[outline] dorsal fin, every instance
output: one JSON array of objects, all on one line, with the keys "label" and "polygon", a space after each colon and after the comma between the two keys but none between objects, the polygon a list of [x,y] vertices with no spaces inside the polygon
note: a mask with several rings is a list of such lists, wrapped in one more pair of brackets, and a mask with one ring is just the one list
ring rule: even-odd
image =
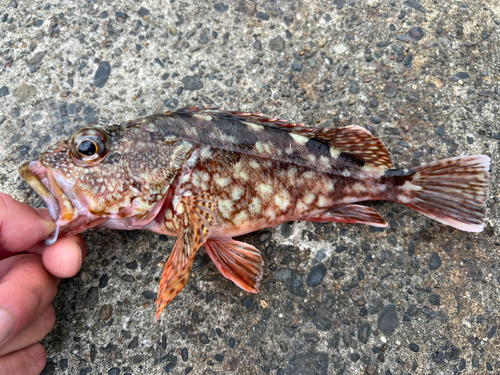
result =
[{"label": "dorsal fin", "polygon": [[330,151],[333,156],[343,153],[349,154],[364,162],[385,170],[393,168],[393,164],[387,149],[380,139],[376,138],[366,129],[356,125],[352,125],[337,129],[329,128],[319,129],[313,128],[309,131],[297,130],[299,134],[318,140],[326,142],[330,144]]},{"label": "dorsal fin", "polygon": [[205,114],[219,117],[220,118],[229,118],[241,121],[283,130],[290,131],[295,128],[306,129],[314,129],[304,126],[304,123],[291,123],[284,119],[273,118],[265,117],[262,113],[241,112],[227,111],[222,108],[213,108],[201,109],[195,106],[182,108],[173,112],[167,111],[168,114],[182,114],[192,116],[197,114],[201,115]]},{"label": "dorsal fin", "polygon": [[194,106],[180,109],[174,112],[168,113],[195,116],[215,116],[219,118],[233,119],[245,123],[249,123],[268,127],[296,134],[325,143],[330,145],[330,152],[333,158],[342,153],[349,154],[358,159],[375,168],[384,170],[392,168],[393,164],[387,149],[380,139],[376,138],[367,130],[361,127],[354,125],[347,126],[342,128],[326,128],[322,129],[307,127],[302,123],[291,123],[283,119],[265,117],[260,113],[238,112],[226,111],[221,108],[201,109]]}]

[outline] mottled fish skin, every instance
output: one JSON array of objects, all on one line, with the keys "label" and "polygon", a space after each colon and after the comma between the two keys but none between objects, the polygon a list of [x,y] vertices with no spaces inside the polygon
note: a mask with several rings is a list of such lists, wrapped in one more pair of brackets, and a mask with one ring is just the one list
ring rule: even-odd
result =
[{"label": "mottled fish skin", "polygon": [[259,251],[253,246],[232,240],[232,237],[293,220],[358,223],[384,227],[388,225],[375,209],[352,203],[370,200],[388,200],[403,204],[443,223],[468,231],[481,231],[485,222],[490,158],[483,155],[451,158],[403,170],[392,170],[393,165],[386,147],[365,129],[357,126],[317,129],[255,114],[189,107],[178,111],[155,115],[117,125],[95,124],[80,129],[68,140],[61,140],[43,154],[40,159],[20,167],[20,173],[45,200],[61,235],[71,235],[93,227],[121,229],[145,229],[178,237],[162,275],[157,303],[157,320],[165,307],[185,287],[197,251],[203,245],[221,273],[246,291],[257,292],[263,273],[263,262]]}]

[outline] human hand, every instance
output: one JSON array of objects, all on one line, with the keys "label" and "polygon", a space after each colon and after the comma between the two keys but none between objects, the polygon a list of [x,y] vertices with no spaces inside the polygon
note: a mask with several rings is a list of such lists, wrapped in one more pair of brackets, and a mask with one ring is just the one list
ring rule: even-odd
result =
[{"label": "human hand", "polygon": [[50,220],[47,210],[36,210],[25,204],[19,203],[7,195],[0,193],[0,374],[23,375],[39,374],[45,366],[47,353],[39,341],[49,333],[55,322],[55,311],[50,301],[55,297],[60,279],[74,276],[79,270],[86,254],[85,244],[81,236],[60,238],[56,243],[50,246],[45,246],[42,241],[55,231],[56,225]]}]

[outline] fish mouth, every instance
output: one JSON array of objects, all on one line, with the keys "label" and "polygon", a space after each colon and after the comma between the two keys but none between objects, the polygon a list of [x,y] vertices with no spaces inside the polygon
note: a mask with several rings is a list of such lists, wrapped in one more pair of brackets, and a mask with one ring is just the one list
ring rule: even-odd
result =
[{"label": "fish mouth", "polygon": [[44,241],[46,245],[53,244],[57,239],[60,227],[65,226],[79,215],[76,210],[60,186],[56,183],[55,179],[39,161],[34,161],[25,163],[19,167],[19,174],[39,195],[46,203],[50,216],[57,226],[56,231]]}]

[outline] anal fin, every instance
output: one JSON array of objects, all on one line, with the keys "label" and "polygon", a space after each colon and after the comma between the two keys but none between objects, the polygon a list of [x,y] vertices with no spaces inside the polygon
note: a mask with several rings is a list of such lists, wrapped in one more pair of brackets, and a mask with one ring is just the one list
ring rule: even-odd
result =
[{"label": "anal fin", "polygon": [[204,245],[208,254],[216,266],[223,275],[245,291],[257,294],[263,273],[263,260],[259,250],[248,244],[232,240],[210,240],[206,241]]},{"label": "anal fin", "polygon": [[338,222],[347,223],[364,224],[377,227],[387,227],[388,225],[378,211],[372,208],[360,205],[349,204],[335,207],[321,214],[303,220],[322,223],[329,222]]}]

